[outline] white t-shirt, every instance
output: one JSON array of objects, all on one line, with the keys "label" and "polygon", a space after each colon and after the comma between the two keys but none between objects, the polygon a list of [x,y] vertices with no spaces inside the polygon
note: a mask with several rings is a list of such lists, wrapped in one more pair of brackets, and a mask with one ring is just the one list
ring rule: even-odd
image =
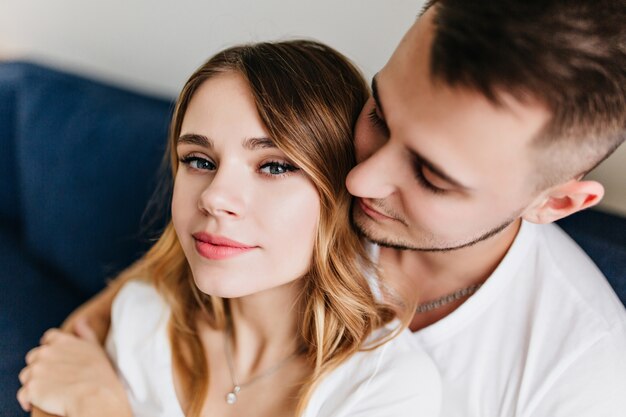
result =
[{"label": "white t-shirt", "polygon": [[415,339],[434,360],[440,372],[443,386],[442,417],[610,417],[626,416],[626,311],[606,279],[584,252],[556,225],[537,225],[524,222],[510,250],[493,274],[475,294],[449,316],[413,334]]},{"label": "white t-shirt", "polygon": [[[403,417],[438,417],[441,404],[441,384],[438,372],[432,361],[415,342],[409,331],[405,331],[393,340],[372,351],[358,352],[323,379],[313,394],[303,417],[379,417],[386,416]],[[130,281],[120,290],[113,303],[110,330],[105,344],[108,354],[116,366],[124,384],[135,416],[166,417],[182,417],[183,413],[175,392],[172,376],[171,350],[167,328],[170,310],[164,300],[150,284],[138,281]],[[376,331],[371,337],[379,336]]]}]

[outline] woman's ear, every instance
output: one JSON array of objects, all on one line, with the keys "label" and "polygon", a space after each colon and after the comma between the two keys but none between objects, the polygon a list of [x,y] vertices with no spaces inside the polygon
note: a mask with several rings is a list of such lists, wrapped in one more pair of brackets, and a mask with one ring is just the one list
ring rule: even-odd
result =
[{"label": "woman's ear", "polygon": [[601,200],[604,194],[604,187],[599,183],[595,181],[581,181],[576,179],[553,187],[544,192],[531,203],[522,215],[522,219],[535,223],[543,224],[550,223],[595,205]]}]

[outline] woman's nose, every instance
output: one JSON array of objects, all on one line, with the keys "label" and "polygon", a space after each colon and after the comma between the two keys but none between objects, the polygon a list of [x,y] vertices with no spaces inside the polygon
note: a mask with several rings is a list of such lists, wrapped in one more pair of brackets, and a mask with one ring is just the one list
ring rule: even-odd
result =
[{"label": "woman's nose", "polygon": [[201,193],[198,202],[199,209],[206,214],[216,217],[229,218],[238,218],[243,216],[245,211],[245,201],[246,185],[245,174],[228,167],[223,166],[218,168],[210,183]]}]

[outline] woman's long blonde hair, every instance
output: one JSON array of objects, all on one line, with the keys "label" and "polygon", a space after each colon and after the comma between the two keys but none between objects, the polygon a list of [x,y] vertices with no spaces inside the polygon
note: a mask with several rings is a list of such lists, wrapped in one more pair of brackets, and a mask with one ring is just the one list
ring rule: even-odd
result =
[{"label": "woman's long blonde hair", "polygon": [[[394,319],[393,309],[376,301],[366,277],[367,271],[373,269],[362,243],[352,228],[350,218],[351,200],[344,183],[347,174],[354,164],[353,135],[354,124],[370,92],[359,71],[342,55],[330,47],[313,41],[299,40],[272,43],[261,43],[233,47],[216,54],[193,74],[182,89],[175,108],[169,136],[169,152],[174,179],[179,164],[175,149],[187,107],[196,90],[207,79],[223,73],[237,73],[246,80],[253,94],[258,112],[272,140],[307,175],[317,188],[321,204],[319,223],[310,270],[304,280],[300,301],[299,335],[302,351],[312,370],[310,378],[304,383],[299,399],[298,415],[302,413],[314,388],[323,376],[347,358],[361,349],[371,332]],[[140,278],[147,280],[159,290],[171,307],[170,333],[174,365],[182,382],[188,416],[199,416],[208,391],[209,367],[198,332],[198,318],[203,317],[214,329],[226,329],[230,315],[228,300],[204,294],[197,289],[171,221],[159,239],[141,259],[122,273],[119,282]]]}]

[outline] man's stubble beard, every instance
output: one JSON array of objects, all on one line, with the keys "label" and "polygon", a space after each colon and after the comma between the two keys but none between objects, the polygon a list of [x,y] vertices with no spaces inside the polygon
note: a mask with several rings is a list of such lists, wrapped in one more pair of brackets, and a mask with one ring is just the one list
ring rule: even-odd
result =
[{"label": "man's stubble beard", "polygon": [[353,207],[351,214],[351,222],[355,231],[362,237],[382,247],[405,251],[436,252],[449,252],[469,247],[484,241],[496,235],[505,229],[516,220],[518,216],[513,216],[506,221],[474,238],[470,239],[463,243],[446,246],[415,246],[408,242],[377,236],[376,236],[372,230],[368,230],[367,220],[362,219],[368,215],[361,212],[358,215],[354,213],[357,209]]}]

